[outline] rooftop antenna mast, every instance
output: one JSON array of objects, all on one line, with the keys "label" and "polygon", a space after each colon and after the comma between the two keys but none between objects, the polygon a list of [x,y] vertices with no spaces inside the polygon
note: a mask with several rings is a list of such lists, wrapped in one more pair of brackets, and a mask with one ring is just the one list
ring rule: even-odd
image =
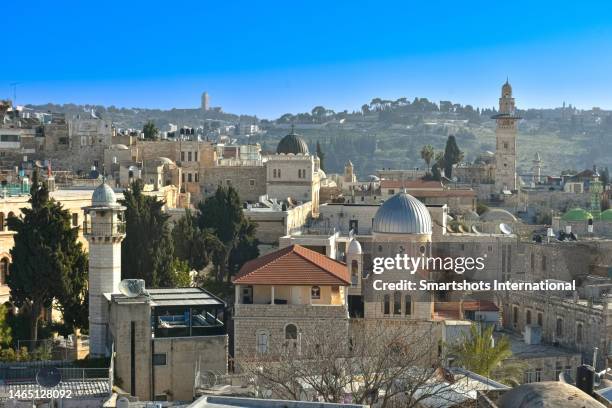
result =
[{"label": "rooftop antenna mast", "polygon": [[22,84],[19,82],[12,82],[14,83],[10,83],[10,85],[13,89],[13,104],[16,108],[17,104],[16,102],[17,100],[17,85]]}]

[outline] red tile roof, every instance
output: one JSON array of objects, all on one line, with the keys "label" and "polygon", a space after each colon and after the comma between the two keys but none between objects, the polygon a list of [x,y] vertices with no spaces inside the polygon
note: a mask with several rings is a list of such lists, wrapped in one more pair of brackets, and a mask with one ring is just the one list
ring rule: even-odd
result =
[{"label": "red tile roof", "polygon": [[234,284],[287,285],[340,285],[345,286],[350,284],[350,278],[346,265],[317,252],[298,245],[292,245],[247,262],[233,279]]},{"label": "red tile roof", "polygon": [[[445,319],[460,319],[460,302],[456,301],[450,302],[435,302],[434,309],[436,320]],[[499,310],[498,306],[496,306],[494,302],[486,300],[464,300],[462,307],[464,312],[469,311],[498,312]]]}]

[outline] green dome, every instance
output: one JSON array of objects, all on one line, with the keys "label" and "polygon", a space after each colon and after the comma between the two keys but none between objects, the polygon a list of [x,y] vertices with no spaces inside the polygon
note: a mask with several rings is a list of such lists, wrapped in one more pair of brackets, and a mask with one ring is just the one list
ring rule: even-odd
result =
[{"label": "green dome", "polygon": [[600,218],[602,220],[608,221],[612,221],[612,209],[607,209],[601,213]]},{"label": "green dome", "polygon": [[586,221],[590,219],[594,219],[591,213],[581,208],[575,208],[568,211],[562,216],[562,220],[567,221]]}]

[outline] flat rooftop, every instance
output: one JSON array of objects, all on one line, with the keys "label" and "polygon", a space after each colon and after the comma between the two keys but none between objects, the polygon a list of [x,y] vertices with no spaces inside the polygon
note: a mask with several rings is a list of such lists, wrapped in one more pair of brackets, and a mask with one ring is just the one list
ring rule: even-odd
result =
[{"label": "flat rooftop", "polygon": [[148,289],[149,297],[143,296],[134,297],[130,298],[122,294],[111,294],[112,301],[120,304],[124,303],[141,302],[149,300],[152,307],[161,306],[207,306],[212,305],[225,306],[225,303],[219,298],[207,291],[201,288],[190,288]]},{"label": "flat rooftop", "polygon": [[534,358],[557,357],[579,355],[580,353],[563,348],[541,343],[539,344],[525,344],[523,337],[515,333],[504,330],[500,332],[494,332],[494,339],[500,339],[501,335],[505,335],[509,337],[511,344],[511,349],[514,357],[521,359]]}]

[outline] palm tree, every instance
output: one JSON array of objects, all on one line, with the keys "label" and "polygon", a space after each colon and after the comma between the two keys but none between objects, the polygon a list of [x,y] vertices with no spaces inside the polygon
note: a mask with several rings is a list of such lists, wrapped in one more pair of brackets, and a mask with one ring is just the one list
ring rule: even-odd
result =
[{"label": "palm tree", "polygon": [[522,374],[525,368],[524,364],[515,360],[509,360],[512,356],[511,344],[508,336],[502,336],[498,341],[494,341],[493,336],[494,325],[492,325],[482,328],[474,323],[470,328],[469,334],[463,333],[463,338],[458,344],[449,346],[448,353],[454,356],[459,364],[465,368],[478,374],[510,384],[518,383],[522,378]]},{"label": "palm tree", "polygon": [[421,157],[426,163],[428,173],[430,170],[430,164],[435,155],[435,152],[433,146],[428,144],[428,145],[423,146],[422,150],[421,151]]}]

